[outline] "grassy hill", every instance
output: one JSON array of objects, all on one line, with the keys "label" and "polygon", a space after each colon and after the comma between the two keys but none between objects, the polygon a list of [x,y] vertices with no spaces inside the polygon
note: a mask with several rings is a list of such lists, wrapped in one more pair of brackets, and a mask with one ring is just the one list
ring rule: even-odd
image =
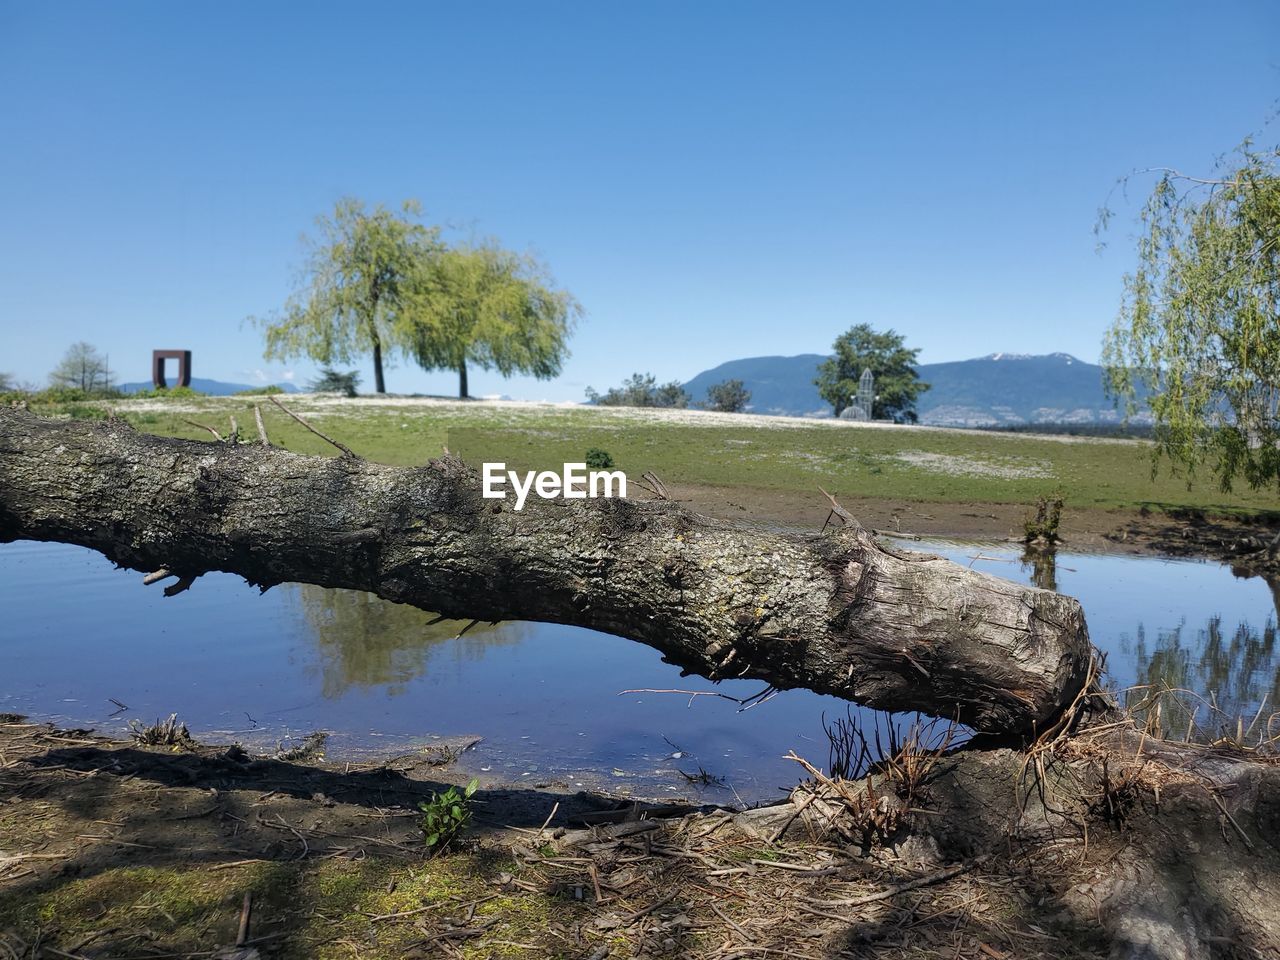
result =
[{"label": "grassy hill", "polygon": [[[1190,484],[1164,467],[1152,478],[1150,442],[879,425],[686,411],[409,399],[341,399],[299,395],[286,402],[320,429],[368,458],[392,464],[421,465],[447,448],[471,463],[503,460],[513,469],[559,469],[564,462],[583,460],[589,447],[605,449],[630,477],[653,469],[668,483],[813,492],[819,485],[846,496],[907,499],[926,502],[1032,504],[1038,496],[1060,491],[1071,506],[1110,508],[1199,508],[1214,512],[1280,510],[1275,491],[1222,493],[1208,477]],[[333,455],[333,448],[270,405],[248,397],[108,401],[39,408],[38,413],[106,417],[111,410],[144,431],[205,441],[209,436],[192,422],[224,427],[234,414],[244,431],[256,402],[262,409],[273,444],[301,453]]]}]

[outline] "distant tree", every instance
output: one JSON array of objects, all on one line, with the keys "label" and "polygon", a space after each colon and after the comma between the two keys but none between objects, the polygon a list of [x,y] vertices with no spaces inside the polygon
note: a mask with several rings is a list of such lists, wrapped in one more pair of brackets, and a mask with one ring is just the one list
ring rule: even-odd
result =
[{"label": "distant tree", "polygon": [[743,381],[739,379],[731,379],[710,386],[707,391],[707,405],[709,409],[720,412],[733,413],[742,412],[750,402],[751,394],[745,387]]},{"label": "distant tree", "polygon": [[658,386],[654,394],[654,406],[668,408],[688,408],[691,399],[678,381],[672,381],[668,383]]},{"label": "distant tree", "polygon": [[320,393],[340,393],[349,398],[356,396],[360,377],[357,371],[339,372],[329,367],[325,367],[318,378],[308,384],[308,388],[311,392]]},{"label": "distant tree", "polygon": [[384,363],[397,348],[410,292],[424,258],[440,251],[439,229],[420,223],[420,206],[408,200],[398,215],[379,205],[370,212],[361,201],[349,198],[338,201],[332,215],[317,219],[317,238],[305,240],[307,258],[299,288],[290,298],[281,315],[254,321],[264,332],[266,359],[284,359],[303,355],[324,364],[351,362],[357,355],[372,353],[376,393],[385,393]]},{"label": "distant tree", "polygon": [[17,389],[16,383],[12,374],[0,372],[0,392],[9,392]]},{"label": "distant tree", "polygon": [[[1247,140],[1231,158],[1220,162],[1218,175],[1197,179],[1169,169],[1150,171],[1160,175],[1140,214],[1137,269],[1126,277],[1120,315],[1106,337],[1103,358],[1111,391],[1133,412],[1142,386],[1155,421],[1155,454],[1192,473],[1206,461],[1225,491],[1239,475],[1253,488],[1280,484],[1280,147],[1257,151]],[[1110,214],[1104,209],[1099,225],[1105,227]]]},{"label": "distant tree", "polygon": [[91,344],[81,341],[70,346],[62,360],[49,376],[49,386],[79,390],[88,395],[107,393],[114,387],[113,380],[106,356]]},{"label": "distant tree", "polygon": [[602,395],[589,386],[586,392],[588,403],[605,406],[687,408],[691,399],[677,380],[659,386],[652,374],[635,373],[623,382],[623,386],[612,388]]},{"label": "distant tree", "polygon": [[401,317],[402,332],[410,353],[425,370],[447,369],[458,373],[460,398],[468,397],[468,367],[498,370],[505,377],[519,372],[544,380],[558,375],[568,354],[567,340],[582,309],[570,294],[557,288],[544,265],[531,255],[510,252],[491,242],[473,246],[460,246],[441,251],[427,250],[418,262],[411,308]]},{"label": "distant tree", "polygon": [[824,400],[832,405],[836,416],[852,403],[863,370],[869,368],[875,377],[875,398],[872,413],[873,419],[891,419],[897,422],[916,422],[916,399],[930,386],[919,380],[915,367],[919,349],[907,349],[902,336],[893,331],[877,332],[869,324],[858,324],[837,338],[833,346],[834,355],[818,366],[818,376],[814,382]]}]

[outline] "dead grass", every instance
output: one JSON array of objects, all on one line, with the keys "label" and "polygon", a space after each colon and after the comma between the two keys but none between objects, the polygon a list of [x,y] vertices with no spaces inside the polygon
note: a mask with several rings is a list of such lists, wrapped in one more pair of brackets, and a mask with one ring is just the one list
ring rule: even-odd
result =
[{"label": "dead grass", "polygon": [[178,720],[177,714],[171,714],[167,719],[148,725],[136,720],[130,721],[130,733],[135,743],[145,746],[189,747],[195,744],[186,725]]}]

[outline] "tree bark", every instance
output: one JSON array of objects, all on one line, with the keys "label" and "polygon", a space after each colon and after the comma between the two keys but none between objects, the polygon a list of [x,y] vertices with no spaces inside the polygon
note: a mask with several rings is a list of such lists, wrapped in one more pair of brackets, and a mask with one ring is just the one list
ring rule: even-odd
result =
[{"label": "tree bark", "polygon": [[328,460],[250,444],[201,443],[139,434],[125,423],[51,420],[12,408],[0,411],[0,542],[25,539],[73,543],[96,549],[117,563],[143,572],[164,568],[185,579],[211,571],[232,572],[263,588],[289,580],[361,590],[457,618],[531,620],[583,626],[647,643],[687,670],[715,679],[752,676],[782,688],[802,687],[888,710],[915,710],[959,720],[980,730],[1028,733],[1054,722],[1086,684],[1093,654],[1078,601],[965,569],[942,559],[883,546],[856,527],[823,534],[773,533],[704,518],[667,501],[530,499],[518,513],[510,500],[482,499],[480,477],[457,459],[447,457],[417,468],[395,468],[347,456]]},{"label": "tree bark", "polygon": [[375,377],[375,392],[378,394],[385,394],[385,388],[384,371],[381,345],[380,340],[375,334],[373,341],[373,357]]},{"label": "tree bark", "polygon": [[466,361],[464,359],[459,362],[458,370],[459,378],[459,399],[468,399],[468,379]]}]

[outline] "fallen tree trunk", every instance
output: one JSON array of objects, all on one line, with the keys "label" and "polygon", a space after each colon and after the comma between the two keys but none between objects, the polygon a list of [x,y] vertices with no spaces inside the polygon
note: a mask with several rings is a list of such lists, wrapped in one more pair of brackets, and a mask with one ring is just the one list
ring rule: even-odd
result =
[{"label": "fallen tree trunk", "polygon": [[168,570],[184,584],[207,571],[232,572],[263,588],[290,581],[357,589],[457,618],[534,620],[583,626],[647,643],[684,669],[713,679],[753,676],[781,688],[803,687],[887,710],[917,710],[958,720],[981,730],[1029,732],[1052,724],[1077,697],[1091,672],[1092,650],[1078,602],[968,570],[941,559],[887,548],[857,528],[803,535],[770,533],[711,520],[664,501],[531,499],[516,513],[508,502],[482,499],[479,476],[449,456],[418,468],[395,468],[348,456],[332,459],[302,456],[256,444],[201,443],[139,434],[125,423],[51,420],[10,408],[0,411],[0,542],[25,539],[83,544],[136,571]]}]

